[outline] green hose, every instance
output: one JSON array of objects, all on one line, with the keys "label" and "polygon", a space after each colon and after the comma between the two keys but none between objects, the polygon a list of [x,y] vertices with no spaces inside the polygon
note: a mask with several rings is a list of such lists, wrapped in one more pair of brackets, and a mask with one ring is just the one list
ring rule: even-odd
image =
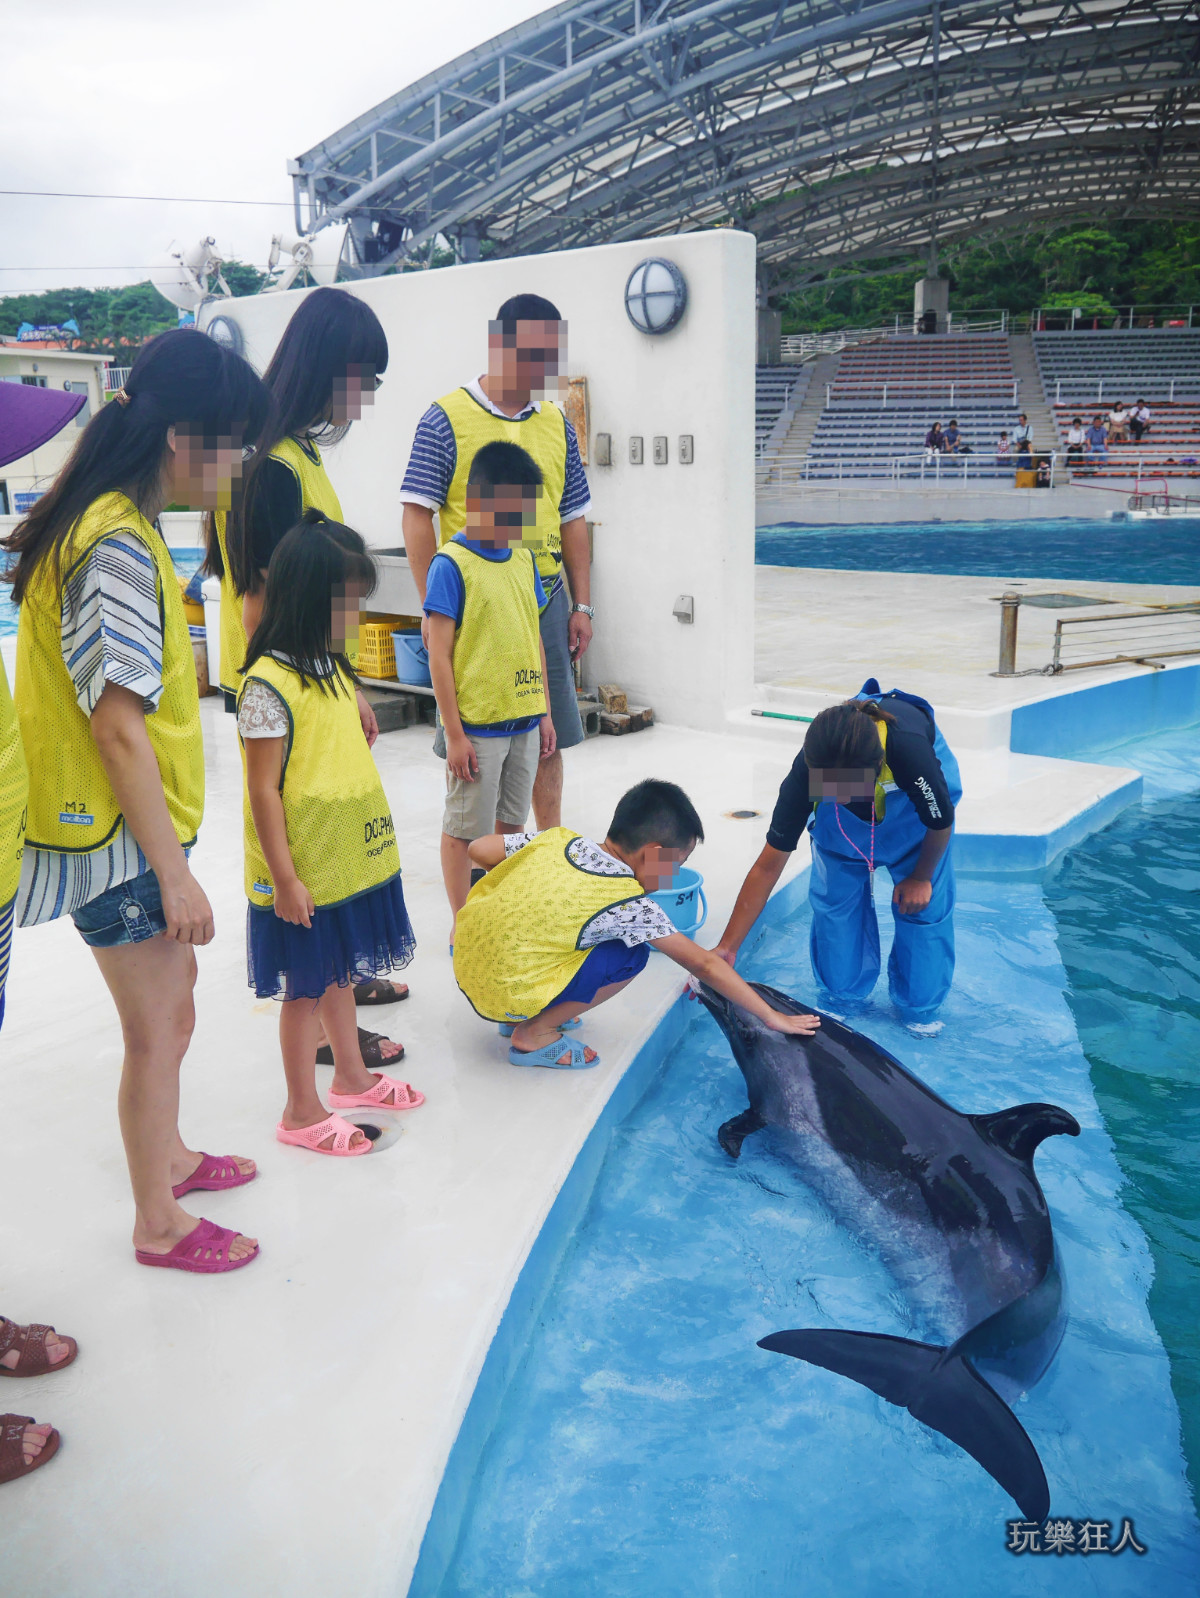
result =
[{"label": "green hose", "polygon": [[814,718],[806,716],[752,709],[751,714],[760,717],[797,722],[811,723]]}]

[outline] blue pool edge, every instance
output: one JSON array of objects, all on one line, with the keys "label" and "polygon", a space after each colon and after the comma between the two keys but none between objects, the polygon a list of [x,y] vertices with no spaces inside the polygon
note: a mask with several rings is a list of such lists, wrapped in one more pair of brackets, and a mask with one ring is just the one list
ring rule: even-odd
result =
[{"label": "blue pool edge", "polygon": [[[487,1351],[474,1390],[446,1464],[407,1592],[408,1598],[437,1598],[453,1558],[477,1471],[499,1416],[504,1395],[525,1353],[531,1332],[572,1238],[587,1209],[614,1132],[642,1098],[694,1015],[686,992],[680,993],[622,1073],[575,1159],[522,1266],[504,1312]],[[809,874],[807,867],[772,896],[746,941],[747,952],[768,930],[791,915],[807,897]]]}]

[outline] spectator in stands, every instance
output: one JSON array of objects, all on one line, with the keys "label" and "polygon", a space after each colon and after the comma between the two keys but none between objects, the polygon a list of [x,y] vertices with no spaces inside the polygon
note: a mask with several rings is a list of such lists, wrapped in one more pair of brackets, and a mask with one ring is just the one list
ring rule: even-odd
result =
[{"label": "spectator in stands", "polygon": [[1078,457],[1083,455],[1086,438],[1086,434],[1080,417],[1075,416],[1067,435],[1067,451],[1068,457]]},{"label": "spectator in stands", "polygon": [[1100,464],[1106,459],[1107,451],[1108,434],[1102,415],[1096,414],[1091,425],[1086,431],[1087,461],[1091,464]]},{"label": "spectator in stands", "polygon": [[956,419],[951,419],[943,433],[945,451],[949,453],[958,453],[960,448],[960,433],[958,424]]},{"label": "spectator in stands", "polygon": [[1117,400],[1108,415],[1108,444],[1128,443],[1128,429],[1129,415],[1122,402]]},{"label": "spectator in stands", "polygon": [[1016,453],[1015,466],[1017,471],[1033,471],[1032,441],[1027,435],[1025,438],[1016,438]]},{"label": "spectator in stands", "polygon": [[927,460],[946,450],[945,436],[939,422],[935,421],[925,436],[925,447]]},{"label": "spectator in stands", "polygon": [[1020,454],[1022,444],[1028,446],[1026,453],[1032,448],[1032,429],[1025,412],[1021,412],[1019,416],[1018,423],[1012,434],[1013,442]]},{"label": "spectator in stands", "polygon": [[1005,467],[1011,466],[1011,459],[1012,451],[1011,442],[1007,430],[1002,430],[996,445],[996,466]]},{"label": "spectator in stands", "polygon": [[1139,398],[1129,416],[1129,431],[1135,443],[1140,443],[1143,437],[1150,429],[1151,413],[1144,400]]}]

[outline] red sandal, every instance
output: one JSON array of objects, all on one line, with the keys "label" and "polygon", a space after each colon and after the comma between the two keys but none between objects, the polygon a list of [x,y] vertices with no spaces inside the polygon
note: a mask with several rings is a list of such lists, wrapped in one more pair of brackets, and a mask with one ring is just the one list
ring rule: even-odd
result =
[{"label": "red sandal", "polygon": [[215,1157],[202,1152],[200,1164],[184,1181],[172,1188],[173,1195],[177,1200],[193,1190],[217,1191],[243,1185],[253,1180],[258,1175],[257,1168],[249,1173],[241,1173],[234,1157],[229,1156]]},{"label": "red sandal", "polygon": [[58,1431],[52,1427],[41,1450],[29,1464],[24,1459],[24,1432],[27,1426],[36,1424],[33,1417],[6,1413],[0,1416],[0,1485],[30,1473],[48,1462],[57,1453],[61,1439]]},{"label": "red sandal", "polygon": [[260,1250],[257,1243],[249,1254],[236,1260],[230,1257],[230,1247],[239,1234],[234,1230],[218,1226],[206,1219],[201,1219],[195,1228],[164,1255],[135,1249],[136,1260],[144,1265],[204,1274],[217,1274],[239,1269],[258,1257]]},{"label": "red sandal", "polygon": [[0,1360],[15,1348],[19,1350],[17,1367],[11,1369],[0,1364],[0,1376],[11,1377],[36,1376],[66,1368],[77,1357],[78,1346],[73,1338],[63,1336],[61,1340],[69,1345],[70,1353],[63,1359],[51,1364],[46,1347],[47,1334],[59,1335],[54,1327],[35,1323],[20,1325],[5,1317],[0,1317]]}]

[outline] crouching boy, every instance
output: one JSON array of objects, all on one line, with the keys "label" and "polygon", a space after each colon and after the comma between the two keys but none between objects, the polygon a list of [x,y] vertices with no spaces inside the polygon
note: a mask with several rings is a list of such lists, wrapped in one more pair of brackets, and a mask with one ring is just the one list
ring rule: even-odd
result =
[{"label": "crouching boy", "polygon": [[465,901],[470,881],[469,841],[498,830],[512,833],[525,826],[539,762],[555,752],[555,735],[544,692],[545,658],[539,630],[539,612],[547,601],[526,535],[535,523],[543,477],[528,453],[510,442],[492,442],[474,455],[466,481],[467,526],[435,555],[429,566],[425,600],[431,677],[446,739],[447,791],[441,846],[443,876],[453,918]]},{"label": "crouching boy", "polygon": [[579,1069],[598,1064],[597,1052],[562,1034],[580,1024],[578,1018],[619,993],[646,965],[650,945],[776,1030],[807,1035],[819,1025],[816,1016],[778,1014],[722,960],[678,931],[649,893],[668,886],[703,835],[701,821],[686,794],[673,783],[650,779],[623,795],[602,845],[564,828],[479,838],[470,845],[470,859],[488,873],[471,891],[458,917],[454,961],[457,982],[478,1013],[511,1035],[510,1060],[514,1064]]}]

